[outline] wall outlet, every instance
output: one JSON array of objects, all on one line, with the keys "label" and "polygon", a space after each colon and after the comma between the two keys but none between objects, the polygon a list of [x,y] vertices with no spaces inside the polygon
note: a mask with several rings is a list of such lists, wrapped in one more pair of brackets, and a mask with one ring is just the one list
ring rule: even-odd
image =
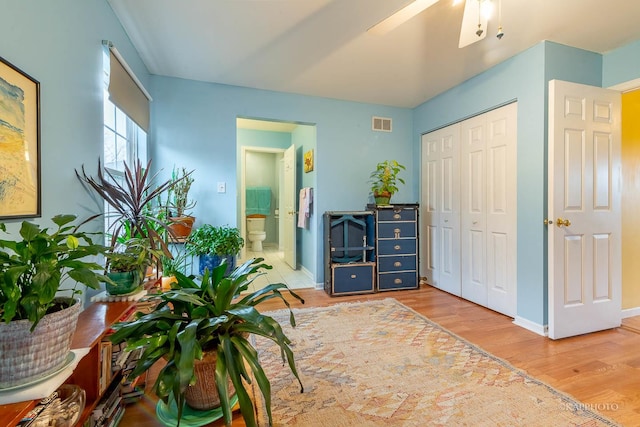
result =
[{"label": "wall outlet", "polygon": [[226,191],[226,183],[224,182],[218,182],[217,185],[217,192],[220,193],[225,193]]}]

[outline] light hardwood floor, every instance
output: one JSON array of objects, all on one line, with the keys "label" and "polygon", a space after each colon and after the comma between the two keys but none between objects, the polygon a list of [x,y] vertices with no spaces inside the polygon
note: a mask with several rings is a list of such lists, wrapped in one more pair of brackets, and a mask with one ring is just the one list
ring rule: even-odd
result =
[{"label": "light hardwood floor", "polygon": [[[330,297],[322,291],[310,289],[295,290],[306,302],[303,306],[327,306],[335,303],[386,298],[394,298],[464,338],[552,386],[570,395],[606,416],[625,426],[640,426],[640,334],[625,328],[619,328],[556,341],[545,338],[513,324],[512,319],[426,285],[417,290],[387,292],[369,295]],[[151,427],[160,426],[154,415],[155,399],[149,397],[136,404],[128,406],[121,426]],[[261,312],[281,308],[281,305],[269,301],[261,306]],[[245,426],[236,411],[233,426]],[[214,426],[223,426],[223,422],[217,422]]]}]

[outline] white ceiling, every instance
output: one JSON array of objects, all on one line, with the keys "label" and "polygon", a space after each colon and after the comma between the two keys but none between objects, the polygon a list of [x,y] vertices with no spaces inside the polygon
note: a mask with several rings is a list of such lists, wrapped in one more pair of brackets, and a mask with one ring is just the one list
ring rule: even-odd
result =
[{"label": "white ceiling", "polygon": [[502,0],[502,22],[505,35],[500,41],[495,37],[497,26],[495,19],[490,22],[486,38],[460,50],[458,44],[464,2],[454,6],[452,0],[442,0],[385,35],[367,33],[367,29],[410,2],[410,0],[108,0],[149,70],[152,74],[278,91],[370,103],[412,108],[543,40],[548,40],[600,53],[606,53],[640,38],[640,0]]}]

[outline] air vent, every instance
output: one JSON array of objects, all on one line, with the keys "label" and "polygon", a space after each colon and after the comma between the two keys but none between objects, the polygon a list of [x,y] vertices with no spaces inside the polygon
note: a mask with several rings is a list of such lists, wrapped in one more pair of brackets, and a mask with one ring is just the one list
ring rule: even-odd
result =
[{"label": "air vent", "polygon": [[373,116],[372,119],[372,130],[377,131],[387,132],[391,132],[392,130],[392,119],[390,118],[379,117]]}]

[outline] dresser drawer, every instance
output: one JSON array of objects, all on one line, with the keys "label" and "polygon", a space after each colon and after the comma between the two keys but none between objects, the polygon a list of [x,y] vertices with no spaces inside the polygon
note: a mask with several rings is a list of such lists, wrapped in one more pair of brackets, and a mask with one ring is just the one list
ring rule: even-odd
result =
[{"label": "dresser drawer", "polygon": [[332,270],[332,294],[370,293],[375,291],[374,263],[355,263],[353,264],[333,264],[331,268]]},{"label": "dresser drawer", "polygon": [[377,255],[394,255],[411,254],[415,255],[417,252],[417,243],[416,239],[394,239],[390,240],[378,240]]},{"label": "dresser drawer", "polygon": [[417,262],[416,255],[409,255],[405,256],[384,256],[378,258],[378,271],[381,272],[410,271],[415,271],[417,268]]},{"label": "dresser drawer", "polygon": [[383,209],[379,209],[377,215],[378,221],[416,221],[416,209],[401,209],[385,208]]},{"label": "dresser drawer", "polygon": [[418,280],[417,273],[415,271],[411,272],[385,273],[378,275],[378,290],[410,289],[418,288]]},{"label": "dresser drawer", "polygon": [[388,223],[378,223],[378,239],[386,239],[415,238],[417,234],[416,226],[415,222],[392,222]]}]

